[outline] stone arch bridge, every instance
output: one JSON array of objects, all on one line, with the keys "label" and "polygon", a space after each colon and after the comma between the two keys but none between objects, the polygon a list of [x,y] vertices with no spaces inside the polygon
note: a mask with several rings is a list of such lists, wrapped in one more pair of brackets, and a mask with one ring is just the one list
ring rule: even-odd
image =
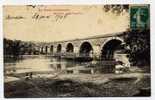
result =
[{"label": "stone arch bridge", "polygon": [[39,47],[38,49],[40,54],[43,54],[55,56],[70,57],[89,57],[96,58],[109,59],[113,59],[113,58],[115,51],[120,51],[122,48],[122,44],[124,44],[124,36],[126,36],[122,33],[114,33],[116,34],[103,35],[95,36],[86,38],[70,40],[65,41],[61,41],[46,43],[40,43],[38,47]]}]

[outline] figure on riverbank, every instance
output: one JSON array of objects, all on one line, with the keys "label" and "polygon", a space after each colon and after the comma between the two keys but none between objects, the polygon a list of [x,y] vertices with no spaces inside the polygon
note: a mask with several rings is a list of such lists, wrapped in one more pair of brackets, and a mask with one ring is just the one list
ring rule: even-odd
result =
[{"label": "figure on riverbank", "polygon": [[29,80],[33,78],[33,73],[31,71],[30,73],[26,73],[25,80]]}]

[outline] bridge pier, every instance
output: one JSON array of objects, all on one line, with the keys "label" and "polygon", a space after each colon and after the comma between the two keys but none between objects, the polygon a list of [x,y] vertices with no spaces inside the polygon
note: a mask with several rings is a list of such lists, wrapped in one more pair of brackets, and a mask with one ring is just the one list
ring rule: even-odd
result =
[{"label": "bridge pier", "polygon": [[74,49],[74,53],[77,54],[79,53],[79,47],[76,47],[75,45]]},{"label": "bridge pier", "polygon": [[101,50],[100,46],[96,45],[98,46],[93,46],[93,59],[100,59],[101,51]]},{"label": "bridge pier", "polygon": [[50,52],[50,47],[48,45],[47,48],[46,54],[48,54],[49,56]]}]

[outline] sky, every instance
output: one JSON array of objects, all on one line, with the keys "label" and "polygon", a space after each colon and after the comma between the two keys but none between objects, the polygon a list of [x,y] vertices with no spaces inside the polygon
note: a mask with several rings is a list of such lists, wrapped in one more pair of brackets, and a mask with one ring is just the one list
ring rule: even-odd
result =
[{"label": "sky", "polygon": [[110,12],[105,12],[103,9],[103,5],[78,5],[74,6],[68,5],[50,5],[28,6],[22,5],[24,6],[12,6],[6,5],[8,6],[3,6],[3,27],[4,37],[9,39],[13,39],[27,41],[35,41],[50,42],[57,41],[66,40],[89,37],[90,36],[102,35],[111,33],[114,34],[118,32],[122,32],[126,30],[129,26],[129,16],[128,12],[123,11],[120,15],[116,14],[109,11]]}]

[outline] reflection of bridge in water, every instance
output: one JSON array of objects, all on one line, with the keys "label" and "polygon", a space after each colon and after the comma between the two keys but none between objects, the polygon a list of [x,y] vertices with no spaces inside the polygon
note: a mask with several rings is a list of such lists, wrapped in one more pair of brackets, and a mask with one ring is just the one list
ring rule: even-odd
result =
[{"label": "reflection of bridge in water", "polygon": [[64,58],[75,59],[82,58],[99,59],[103,59],[107,60],[115,58],[114,57],[115,51],[119,51],[122,50],[122,44],[124,44],[124,34],[122,33],[115,33],[117,34],[103,35],[86,38],[80,39],[69,40],[67,41],[62,41],[46,43],[42,43],[38,45],[38,48],[39,54],[50,55]]}]

